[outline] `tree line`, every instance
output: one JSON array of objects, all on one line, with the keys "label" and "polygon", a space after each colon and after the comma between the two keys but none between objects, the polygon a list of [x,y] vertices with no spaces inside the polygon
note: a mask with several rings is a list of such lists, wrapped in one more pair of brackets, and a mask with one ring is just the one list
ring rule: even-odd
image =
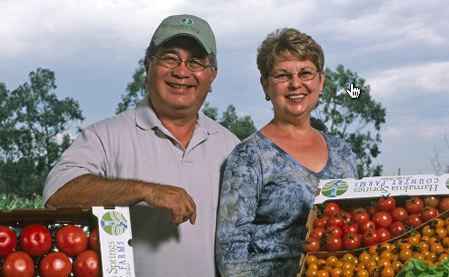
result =
[{"label": "tree line", "polygon": [[[55,73],[48,69],[39,68],[29,73],[29,80],[12,91],[8,90],[5,84],[0,82],[0,192],[25,196],[41,194],[44,182],[49,171],[64,150],[70,145],[77,134],[70,134],[70,130],[79,132],[84,118],[78,101],[71,97],[59,99],[55,93],[57,88]],[[385,107],[371,98],[369,85],[357,73],[338,65],[335,71],[326,68],[326,78],[324,91],[313,113],[312,124],[315,128],[343,139],[349,143],[357,157],[358,177],[380,175],[382,171],[382,166],[373,162],[380,152],[379,145],[381,141],[380,132],[381,125],[385,122]],[[218,109],[205,102],[202,109],[204,113],[230,130],[240,139],[244,139],[257,130],[250,115],[239,116],[235,106],[230,104],[219,117]],[[145,71],[141,60],[117,106],[116,113],[134,108],[146,93],[145,81]],[[351,83],[360,88],[362,92],[357,100],[350,98],[345,92]]]}]

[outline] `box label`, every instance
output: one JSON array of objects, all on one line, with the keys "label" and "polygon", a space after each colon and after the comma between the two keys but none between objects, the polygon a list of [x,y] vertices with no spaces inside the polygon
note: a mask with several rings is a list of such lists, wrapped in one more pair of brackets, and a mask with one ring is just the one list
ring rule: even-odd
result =
[{"label": "box label", "polygon": [[317,195],[313,204],[319,204],[329,200],[364,198],[379,197],[389,195],[393,196],[414,195],[449,195],[449,174],[437,175],[419,175],[397,176],[366,177],[359,180],[353,179],[335,179],[321,180],[318,187]]},{"label": "box label", "polygon": [[108,209],[103,207],[92,207],[93,214],[97,216],[98,220],[101,254],[103,276],[108,277],[135,277],[133,250],[130,244],[132,237],[130,217],[128,207],[116,207],[112,209]]}]

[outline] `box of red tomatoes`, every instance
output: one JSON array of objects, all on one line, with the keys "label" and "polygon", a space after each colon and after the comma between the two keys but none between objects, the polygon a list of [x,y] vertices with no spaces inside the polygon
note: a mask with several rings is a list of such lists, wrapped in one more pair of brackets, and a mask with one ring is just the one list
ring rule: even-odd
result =
[{"label": "box of red tomatoes", "polygon": [[[368,177],[360,179],[344,179],[320,180],[315,201],[307,222],[308,231],[303,248],[304,253],[300,259],[300,268],[299,276],[326,276],[324,275],[348,276],[352,274],[359,276],[395,276],[411,258],[420,259],[433,266],[438,266],[441,261],[449,257],[449,174],[442,175],[421,175]],[[362,256],[366,263],[359,263]]]},{"label": "box of red tomatoes", "polygon": [[119,276],[134,277],[134,262],[131,241],[132,237],[130,219],[128,207],[116,207],[112,208],[94,207],[90,209],[73,208],[53,209],[30,209],[7,211],[0,211],[0,276],[7,277],[11,276],[32,277],[38,276],[47,277],[81,276],[86,277],[104,276],[108,277]]}]

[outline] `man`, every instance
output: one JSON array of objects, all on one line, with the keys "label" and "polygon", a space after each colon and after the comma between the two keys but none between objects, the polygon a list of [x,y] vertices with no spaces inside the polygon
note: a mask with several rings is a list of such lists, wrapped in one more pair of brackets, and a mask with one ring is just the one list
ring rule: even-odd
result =
[{"label": "man", "polygon": [[[217,74],[216,61],[216,48],[214,35],[207,22],[197,17],[189,15],[178,15],[165,18],[155,32],[146,53],[145,61],[148,95],[135,110],[128,111],[90,126],[83,131],[70,148],[65,151],[49,175],[44,190],[44,199],[50,208],[77,204],[87,208],[96,205],[130,205],[133,235],[133,246],[137,276],[215,276],[214,239],[220,171],[225,159],[239,140],[235,136],[216,122],[207,117],[199,110],[208,93],[212,91],[211,84]],[[192,224],[180,224],[188,220]]]}]

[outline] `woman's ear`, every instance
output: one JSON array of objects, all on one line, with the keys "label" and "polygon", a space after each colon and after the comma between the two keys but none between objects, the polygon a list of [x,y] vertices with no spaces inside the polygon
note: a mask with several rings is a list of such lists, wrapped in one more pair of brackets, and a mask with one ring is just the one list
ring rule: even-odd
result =
[{"label": "woman's ear", "polygon": [[325,74],[324,71],[320,73],[320,91],[323,91],[324,87],[325,78]]},{"label": "woman's ear", "polygon": [[264,92],[265,92],[266,95],[267,92],[268,84],[268,80],[263,78],[261,75],[260,79],[260,83],[262,87]]}]

